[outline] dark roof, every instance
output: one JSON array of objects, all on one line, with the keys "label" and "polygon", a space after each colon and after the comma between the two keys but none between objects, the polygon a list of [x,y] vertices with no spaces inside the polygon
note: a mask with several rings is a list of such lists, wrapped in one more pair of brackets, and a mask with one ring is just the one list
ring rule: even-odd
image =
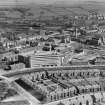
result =
[{"label": "dark roof", "polygon": [[61,103],[56,104],[59,105],[66,105],[64,104],[60,102]]}]

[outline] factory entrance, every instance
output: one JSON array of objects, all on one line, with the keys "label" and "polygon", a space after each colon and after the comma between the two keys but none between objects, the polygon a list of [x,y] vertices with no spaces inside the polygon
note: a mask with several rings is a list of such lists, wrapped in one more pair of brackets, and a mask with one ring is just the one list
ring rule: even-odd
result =
[{"label": "factory entrance", "polygon": [[96,99],[94,95],[91,95],[93,102],[94,103],[96,103]]},{"label": "factory entrance", "polygon": [[87,99],[86,104],[87,105],[89,105],[89,101]]},{"label": "factory entrance", "polygon": [[79,105],[82,105],[81,101]]}]

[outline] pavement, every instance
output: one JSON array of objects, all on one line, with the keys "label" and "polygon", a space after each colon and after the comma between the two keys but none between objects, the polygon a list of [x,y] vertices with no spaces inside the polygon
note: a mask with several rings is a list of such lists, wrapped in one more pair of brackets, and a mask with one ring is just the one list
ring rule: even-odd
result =
[{"label": "pavement", "polygon": [[16,101],[25,100],[25,98],[19,95],[15,95],[15,96],[10,97],[2,101],[3,102]]}]

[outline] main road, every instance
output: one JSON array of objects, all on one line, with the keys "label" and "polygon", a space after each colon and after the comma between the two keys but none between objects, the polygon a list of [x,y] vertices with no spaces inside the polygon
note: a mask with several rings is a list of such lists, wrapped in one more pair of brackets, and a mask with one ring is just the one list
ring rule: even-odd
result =
[{"label": "main road", "polygon": [[50,71],[55,71],[60,70],[58,71],[63,70],[87,70],[92,69],[90,70],[95,69],[103,71],[105,70],[105,65],[79,65],[77,66],[63,66],[49,67],[45,67],[31,68],[27,68],[17,71],[12,71],[4,74],[2,75],[9,78],[13,77],[17,77],[21,75],[33,73],[37,72]]}]

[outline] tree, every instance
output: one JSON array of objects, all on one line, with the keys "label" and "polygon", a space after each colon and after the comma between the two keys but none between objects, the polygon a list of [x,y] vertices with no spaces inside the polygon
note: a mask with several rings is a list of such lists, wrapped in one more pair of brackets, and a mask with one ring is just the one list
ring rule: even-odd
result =
[{"label": "tree", "polygon": [[64,15],[63,18],[64,22],[66,20],[68,20],[68,16],[66,15]]},{"label": "tree", "polygon": [[0,100],[2,100],[5,96],[8,91],[8,84],[4,82],[1,81],[0,84]]},{"label": "tree", "polygon": [[86,35],[86,31],[85,30],[81,30],[80,28],[79,32],[80,30],[81,35]]},{"label": "tree", "polygon": [[28,16],[34,16],[34,14],[30,12],[28,12]]},{"label": "tree", "polygon": [[4,47],[3,46],[2,42],[0,42],[0,48]]},{"label": "tree", "polygon": [[14,10],[20,12],[21,14],[21,18],[25,18],[26,15],[30,9],[31,8],[24,8],[20,7],[22,8],[14,8]]},{"label": "tree", "polygon": [[38,44],[38,42],[30,42],[30,46],[33,47],[37,46]]},{"label": "tree", "polygon": [[41,11],[40,14],[39,20],[41,21],[44,14],[44,11]]}]

